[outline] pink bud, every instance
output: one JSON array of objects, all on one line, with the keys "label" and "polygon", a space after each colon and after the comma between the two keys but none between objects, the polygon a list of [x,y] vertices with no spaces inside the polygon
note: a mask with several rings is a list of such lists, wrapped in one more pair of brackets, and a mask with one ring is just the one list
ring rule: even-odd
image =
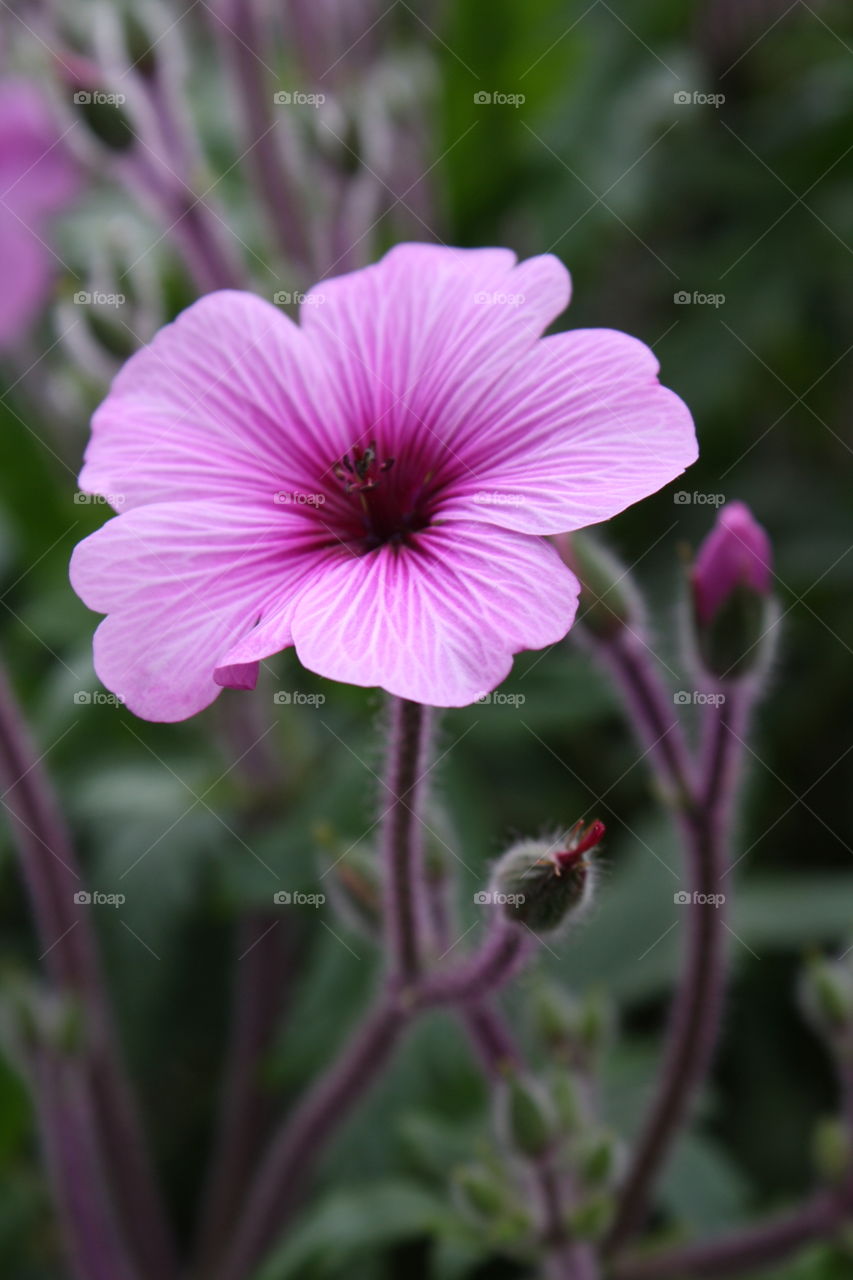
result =
[{"label": "pink bud", "polygon": [[696,616],[700,626],[707,626],[739,587],[744,587],[761,596],[770,595],[772,579],[772,550],[770,540],[764,528],[756,522],[750,510],[744,503],[736,501],[726,504],[719,513],[716,524],[699,549],[691,575]]}]

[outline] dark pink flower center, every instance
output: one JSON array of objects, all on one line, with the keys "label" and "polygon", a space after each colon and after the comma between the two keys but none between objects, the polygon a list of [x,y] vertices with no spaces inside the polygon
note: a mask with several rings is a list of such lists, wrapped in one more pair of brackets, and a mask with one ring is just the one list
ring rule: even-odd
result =
[{"label": "dark pink flower center", "polygon": [[356,446],[335,464],[331,471],[342,487],[346,501],[340,533],[346,541],[355,541],[365,553],[387,544],[401,545],[430,524],[433,512],[436,490],[431,473],[419,475],[398,458],[383,455],[373,439],[366,447]]}]

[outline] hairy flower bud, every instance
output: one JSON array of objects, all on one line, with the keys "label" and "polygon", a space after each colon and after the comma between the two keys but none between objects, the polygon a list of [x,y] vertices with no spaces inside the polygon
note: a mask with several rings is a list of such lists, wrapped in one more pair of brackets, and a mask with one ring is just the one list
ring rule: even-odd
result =
[{"label": "hairy flower bud", "polygon": [[555,1142],[556,1126],[550,1106],[534,1083],[513,1073],[508,1079],[503,1100],[503,1127],[510,1145],[520,1154],[532,1159],[543,1156]]},{"label": "hairy flower bud", "polygon": [[605,831],[604,824],[596,820],[585,829],[581,820],[574,825],[564,842],[548,845],[544,841],[526,840],[515,844],[497,863],[493,878],[493,895],[511,919],[526,925],[534,931],[549,931],[557,928],[568,918],[578,918],[591,901],[593,889],[593,867],[587,855],[600,843]]},{"label": "hairy flower bud", "polygon": [[756,670],[766,659],[769,647],[768,639],[774,615],[771,597],[772,575],[772,549],[767,533],[755,520],[747,505],[733,501],[722,508],[712,531],[701,545],[691,572],[693,623],[700,659],[705,669],[718,678],[738,677]]},{"label": "hairy flower bud", "polygon": [[592,633],[601,639],[610,639],[626,626],[639,625],[642,611],[639,597],[624,565],[592,535],[576,533],[556,535],[554,541],[563,561],[582,584],[579,620]]}]

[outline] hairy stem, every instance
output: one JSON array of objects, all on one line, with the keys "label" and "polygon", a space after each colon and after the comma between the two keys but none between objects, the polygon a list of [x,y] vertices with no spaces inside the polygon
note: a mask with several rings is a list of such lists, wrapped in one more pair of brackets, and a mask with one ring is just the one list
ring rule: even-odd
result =
[{"label": "hairy stem", "polygon": [[407,1015],[397,1000],[383,996],[356,1029],[337,1061],[313,1085],[276,1139],[249,1189],[246,1210],[219,1275],[222,1280],[245,1280],[297,1207],[311,1169],[325,1145],[388,1062],[406,1024]]},{"label": "hairy stem", "polygon": [[700,778],[696,780],[673,704],[649,649],[635,633],[625,628],[600,646],[601,655],[622,691],[639,740],[644,744],[663,789],[673,800],[687,856],[690,902],[687,907],[684,963],[672,1007],[659,1083],[636,1144],[621,1190],[606,1249],[611,1252],[619,1249],[642,1224],[655,1183],[711,1063],[719,1032],[725,988],[725,930],[722,903],[732,811],[737,787],[741,735],[747,700],[743,687],[732,685],[727,699],[706,708],[707,733]]},{"label": "hairy stem", "polygon": [[386,934],[386,954],[391,980],[406,984],[416,979],[421,971],[427,891],[423,865],[421,811],[426,773],[431,712],[420,704],[393,697],[391,702],[388,755],[384,782],[390,799],[383,796],[382,803],[387,803],[382,822],[380,839],[385,888],[384,911]]},{"label": "hairy stem", "polygon": [[87,906],[74,898],[83,884],[73,847],[51,788],[26,731],[5,676],[0,671],[0,777],[4,787],[3,805],[10,821],[41,944],[45,969],[57,987],[78,997],[85,1011],[87,1066],[92,1110],[98,1121],[95,1130],[121,1223],[143,1272],[167,1279],[177,1273],[175,1251],[114,1030]]}]

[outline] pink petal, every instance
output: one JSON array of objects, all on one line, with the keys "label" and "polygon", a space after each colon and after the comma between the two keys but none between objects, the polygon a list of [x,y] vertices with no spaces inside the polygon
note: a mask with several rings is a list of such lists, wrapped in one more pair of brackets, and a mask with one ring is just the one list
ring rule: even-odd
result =
[{"label": "pink petal", "polygon": [[281,510],[274,521],[254,511],[206,502],[147,505],[115,518],[76,547],[71,564],[72,586],[90,608],[109,615],[95,633],[95,670],[106,687],[122,697],[130,710],[146,719],[171,722],[189,717],[213,702],[224,683],[250,688],[252,672],[232,666],[215,681],[214,671],[222,654],[253,626],[266,606],[279,607],[282,596],[293,592],[313,563],[305,523]]},{"label": "pink petal", "polygon": [[544,339],[467,420],[459,421],[448,437],[451,448],[465,459],[468,468],[455,485],[449,511],[521,531],[542,534],[570,531],[605,520],[666,485],[696,459],[698,450],[691,414],[680,399],[657,382],[658,361],[646,345],[618,331],[603,330],[575,330]]},{"label": "pink petal", "polygon": [[404,548],[387,546],[361,557],[338,556],[323,567],[284,614],[280,631],[272,616],[223,657],[225,662],[256,660],[278,650],[291,634],[302,665],[328,678],[367,687],[378,686],[399,696],[439,706],[466,706],[498,685],[510,671],[513,654],[524,649],[537,649],[559,641],[570,628],[577,606],[578,585],[551,545],[540,540],[476,524],[453,523],[430,528]]},{"label": "pink petal", "polygon": [[426,244],[398,244],[379,263],[338,278],[319,282],[309,293],[299,316],[306,334],[319,343],[343,387],[357,434],[363,430],[380,435],[392,452],[396,446],[423,449],[444,441],[446,420],[466,413],[493,382],[528,350],[552,320],[567,307],[571,288],[567,270],[557,258],[545,254],[516,266],[514,253],[501,249],[466,250]]},{"label": "pink petal", "polygon": [[80,483],[86,491],[124,496],[122,510],[145,503],[175,500],[251,498],[269,506],[277,492],[285,489],[314,494],[327,466],[338,457],[348,436],[328,378],[298,327],[278,308],[248,293],[222,291],[202,298],[157,334],[152,343],[128,360],[96,414]]}]

